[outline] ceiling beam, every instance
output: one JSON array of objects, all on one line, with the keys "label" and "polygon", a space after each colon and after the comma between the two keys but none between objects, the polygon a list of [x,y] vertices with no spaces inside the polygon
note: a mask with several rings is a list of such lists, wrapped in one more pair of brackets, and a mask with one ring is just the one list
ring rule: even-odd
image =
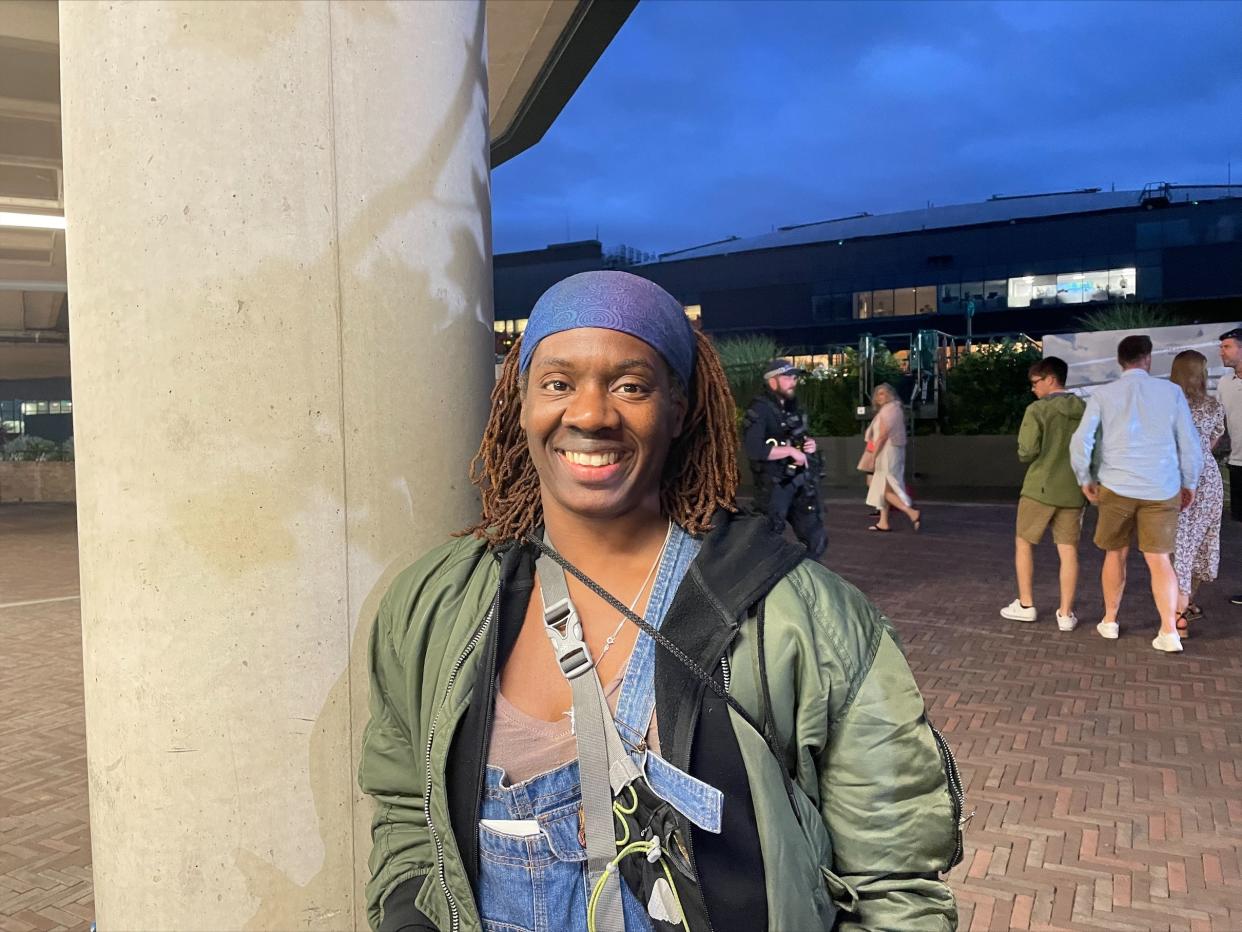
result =
[{"label": "ceiling beam", "polygon": [[502,126],[492,123],[491,164],[493,168],[531,147],[542,138],[621,27],[637,4],[637,0],[577,0],[575,7],[522,95],[512,117]]}]

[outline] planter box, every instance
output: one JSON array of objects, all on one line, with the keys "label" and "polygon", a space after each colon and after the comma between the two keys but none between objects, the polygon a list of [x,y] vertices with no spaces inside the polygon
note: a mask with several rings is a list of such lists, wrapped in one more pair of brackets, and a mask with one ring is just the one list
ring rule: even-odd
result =
[{"label": "planter box", "polygon": [[[907,449],[906,481],[917,494],[951,489],[960,492],[979,491],[981,497],[1016,497],[1025,475],[1026,465],[1017,461],[1017,435],[936,435],[913,436]],[[825,489],[861,489],[864,479],[855,467],[865,445],[861,434],[856,436],[815,438],[826,471],[821,484]],[[743,456],[741,463],[743,494],[750,494],[752,482],[749,465]]]},{"label": "planter box", "polygon": [[0,504],[20,502],[47,502],[70,503],[75,502],[75,464],[71,462],[0,462]]}]

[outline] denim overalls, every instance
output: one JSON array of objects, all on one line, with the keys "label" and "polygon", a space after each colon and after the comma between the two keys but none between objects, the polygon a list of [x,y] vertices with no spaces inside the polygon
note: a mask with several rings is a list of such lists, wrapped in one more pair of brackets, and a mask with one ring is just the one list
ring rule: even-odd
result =
[{"label": "denim overalls", "polygon": [[[480,818],[492,820],[537,820],[540,832],[523,836],[500,833],[487,826],[479,825],[480,860],[478,906],[487,932],[585,932],[587,925],[586,853],[580,836],[578,764],[576,760],[514,786],[503,786],[504,770],[488,765]],[[615,719],[622,742],[644,772],[653,791],[668,802],[700,828],[717,833],[721,830],[722,793],[646,752],[645,739],[654,711],[655,642],[641,632],[630,657],[621,687]],[[655,579],[644,620],[658,629],[681,581],[699,549],[699,543],[674,524]],[[624,920],[627,932],[649,932],[652,927],[645,907],[622,882]]]}]

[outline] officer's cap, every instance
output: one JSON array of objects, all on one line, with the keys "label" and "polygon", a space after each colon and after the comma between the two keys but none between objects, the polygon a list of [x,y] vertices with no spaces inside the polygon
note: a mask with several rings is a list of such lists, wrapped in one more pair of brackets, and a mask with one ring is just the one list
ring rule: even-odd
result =
[{"label": "officer's cap", "polygon": [[765,367],[764,378],[765,380],[784,375],[796,375],[800,374],[802,370],[796,368],[788,359],[778,358],[769,361]]}]

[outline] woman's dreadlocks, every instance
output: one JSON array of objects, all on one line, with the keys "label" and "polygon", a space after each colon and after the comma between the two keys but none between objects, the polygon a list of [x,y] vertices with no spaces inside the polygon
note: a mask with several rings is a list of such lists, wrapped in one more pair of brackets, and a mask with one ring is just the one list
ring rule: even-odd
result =
[{"label": "woman's dreadlocks", "polygon": [[[697,354],[692,380],[687,393],[688,411],[683,431],[672,443],[661,482],[660,502],[663,512],[692,535],[709,531],[713,514],[719,507],[733,511],[738,482],[735,406],[720,359],[707,336],[696,330]],[[497,383],[491,395],[492,407],[478,452],[470,464],[471,481],[481,489],[482,520],[463,531],[488,540],[493,544],[519,540],[543,522],[539,479],[528,451],[526,436],[520,425],[520,407],[525,385],[519,371],[520,337],[507,354]],[[679,389],[677,376],[670,376]]]}]

